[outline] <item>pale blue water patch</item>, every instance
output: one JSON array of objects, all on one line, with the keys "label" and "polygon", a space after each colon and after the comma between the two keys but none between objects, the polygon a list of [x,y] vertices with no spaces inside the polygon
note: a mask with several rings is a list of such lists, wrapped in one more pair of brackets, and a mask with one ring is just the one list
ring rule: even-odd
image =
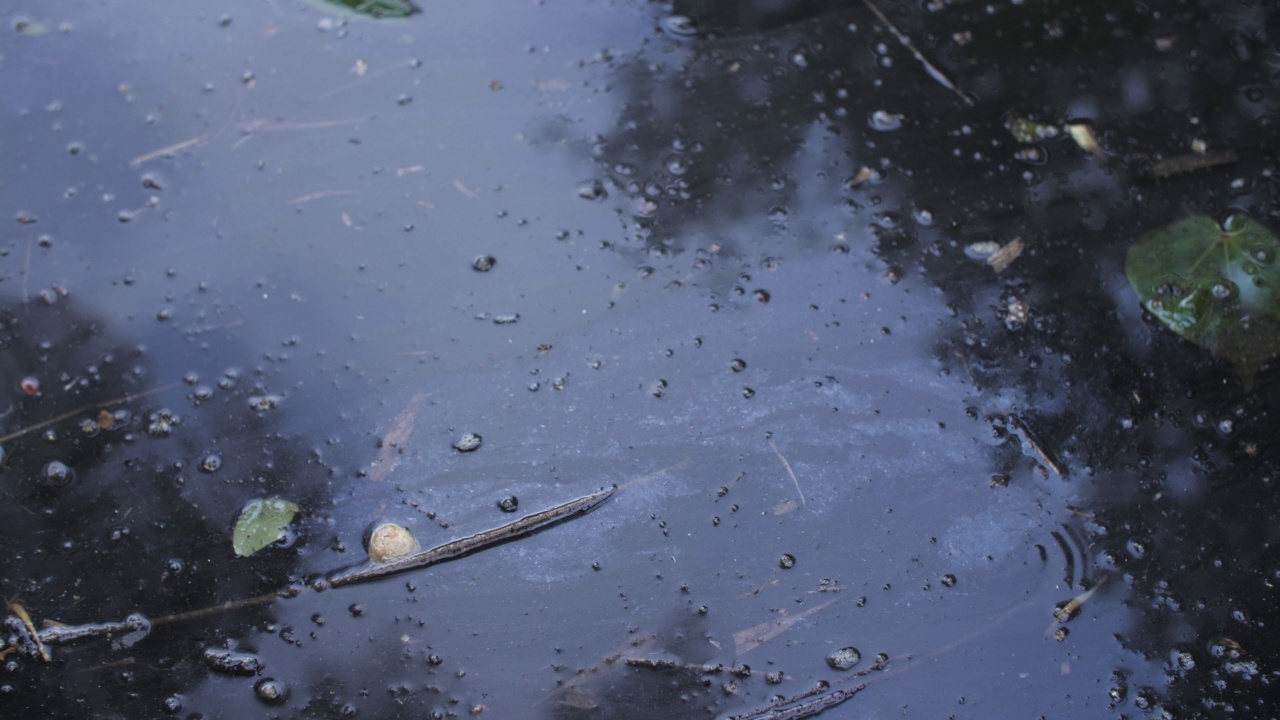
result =
[{"label": "pale blue water patch", "polygon": [[1008,503],[998,502],[996,506],[973,515],[966,515],[955,519],[943,533],[939,553],[944,558],[960,567],[971,569],[996,568],[1019,552],[1025,551],[1036,543],[1044,541],[1043,522],[1032,517],[1022,508],[1009,508]]}]

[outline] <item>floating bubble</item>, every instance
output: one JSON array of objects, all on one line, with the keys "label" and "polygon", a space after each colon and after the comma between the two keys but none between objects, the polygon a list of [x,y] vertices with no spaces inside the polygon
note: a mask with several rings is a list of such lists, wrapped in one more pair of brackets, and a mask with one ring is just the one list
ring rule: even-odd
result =
[{"label": "floating bubble", "polygon": [[512,495],[501,499],[497,503],[500,510],[505,513],[512,513],[517,511],[519,502],[516,496]]},{"label": "floating bubble", "polygon": [[869,119],[869,124],[872,129],[882,132],[889,132],[899,130],[903,123],[903,115],[893,113],[883,110],[876,110],[871,115]]},{"label": "floating bubble", "polygon": [[861,656],[860,651],[854,647],[848,646],[835,651],[829,654],[826,658],[827,664],[832,668],[839,671],[845,671],[852,668],[860,662]]},{"label": "floating bubble", "polygon": [[172,432],[175,427],[181,423],[181,418],[173,414],[170,410],[162,409],[153,413],[149,416],[146,431],[149,436],[155,438],[161,438],[168,437]]},{"label": "floating bubble", "polygon": [[24,394],[30,396],[36,396],[40,395],[40,383],[39,379],[33,376],[28,376],[21,379],[19,383],[19,387]]},{"label": "floating bubble", "polygon": [[664,34],[675,40],[687,40],[696,38],[697,34],[697,27],[695,23],[691,18],[681,15],[674,15],[664,18],[661,22],[661,27]]},{"label": "floating bubble", "polygon": [[45,464],[41,471],[40,480],[41,484],[47,487],[54,488],[63,488],[70,484],[74,479],[75,475],[73,470],[64,463],[56,459]]},{"label": "floating bubble", "polygon": [[779,565],[783,570],[790,569],[795,566],[796,560],[795,556],[789,553],[785,553],[779,557]]},{"label": "floating bubble", "polygon": [[479,272],[487,272],[493,268],[496,263],[496,259],[492,256],[488,255],[482,255],[477,257],[476,257],[472,264],[473,269]]},{"label": "floating bubble", "polygon": [[607,197],[607,192],[602,182],[598,180],[589,180],[579,183],[577,189],[578,197],[588,200],[601,200]]},{"label": "floating bubble", "polygon": [[258,681],[254,686],[254,690],[255,694],[260,700],[269,705],[278,705],[287,701],[289,694],[288,686],[283,682],[270,677],[266,677]]},{"label": "floating bubble", "polygon": [[476,450],[482,445],[482,437],[478,434],[471,432],[464,434],[455,441],[453,447],[460,452],[471,452]]},{"label": "floating bubble", "polygon": [[248,400],[251,409],[259,412],[263,412],[277,408],[283,401],[283,397],[275,394],[268,394],[257,396],[251,396]]}]

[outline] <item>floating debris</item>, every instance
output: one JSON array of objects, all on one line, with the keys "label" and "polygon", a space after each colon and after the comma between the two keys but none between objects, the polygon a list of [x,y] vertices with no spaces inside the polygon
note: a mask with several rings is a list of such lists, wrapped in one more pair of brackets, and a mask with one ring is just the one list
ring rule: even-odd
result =
[{"label": "floating debris", "polygon": [[1058,137],[1061,131],[1059,126],[1051,124],[1034,121],[1027,118],[1013,116],[1006,119],[1006,127],[1018,142],[1026,144],[1034,143]]},{"label": "floating debris", "polygon": [[914,57],[933,80],[959,97],[968,107],[973,107],[975,103],[973,97],[960,90],[955,84],[944,72],[929,61],[905,33],[900,30],[872,0],[863,0],[864,3]]},{"label": "floating debris", "polygon": [[286,537],[286,529],[299,509],[295,503],[276,497],[252,500],[244,506],[238,518],[233,531],[233,548],[236,556],[247,557]]},{"label": "floating debris", "polygon": [[1049,637],[1064,624],[1075,618],[1078,614],[1083,604],[1093,597],[1096,592],[1103,587],[1109,576],[1103,574],[1092,587],[1076,596],[1069,601],[1055,608],[1054,613],[1054,620],[1045,631],[1045,636]]},{"label": "floating debris", "polygon": [[854,667],[861,659],[861,653],[856,647],[848,646],[835,651],[827,655],[826,662],[831,668],[841,671],[845,671]]},{"label": "floating debris", "polygon": [[1026,454],[1031,455],[1036,458],[1049,470],[1060,478],[1065,477],[1066,473],[1063,467],[1035,434],[1017,414],[1010,414],[1007,419],[1009,428],[1022,440],[1025,452],[1029,450]]},{"label": "floating debris", "polygon": [[425,567],[459,557],[481,549],[529,534],[574,517],[591,511],[609,499],[616,491],[616,487],[570,501],[522,518],[506,525],[384,563],[371,563],[365,566],[338,571],[328,578],[328,585],[335,587],[366,581],[392,574]]},{"label": "floating debris", "polygon": [[1015,237],[1014,239],[991,254],[987,257],[986,261],[994,270],[998,274],[1002,272],[1010,266],[1023,252],[1024,246],[1020,237]]},{"label": "floating debris", "polygon": [[1068,133],[1078,146],[1100,159],[1106,159],[1106,155],[1099,144],[1091,125],[1086,122],[1072,122],[1067,124]]},{"label": "floating debris", "polygon": [[371,562],[382,564],[401,559],[419,550],[419,545],[416,539],[408,529],[398,524],[392,523],[384,523],[377,526],[371,533],[366,547],[368,556]]},{"label": "floating debris", "polygon": [[[278,591],[149,620],[140,614],[131,614],[122,622],[99,622],[76,625],[66,625],[45,621],[46,627],[37,631],[25,609],[15,603],[9,604],[10,615],[3,620],[3,628],[8,631],[1,637],[0,659],[12,654],[48,662],[51,656],[46,646],[95,637],[119,638],[115,641],[126,647],[147,635],[153,626],[190,620],[236,609],[264,604],[299,595],[303,586],[294,583]],[[450,560],[531,534],[592,511],[610,499],[619,489],[614,487],[555,506],[499,527],[384,563],[371,562],[360,567],[342,569],[311,585],[315,590],[373,580],[392,574],[425,567]],[[212,669],[231,674],[256,674],[262,670],[261,661],[252,655],[223,649],[209,649],[204,656]]]},{"label": "floating debris", "polygon": [[209,648],[205,650],[204,657],[207,666],[213,671],[229,675],[242,676],[252,676],[257,674],[263,669],[264,665],[256,655],[224,649]]},{"label": "floating debris", "polygon": [[1239,158],[1234,151],[1229,150],[1217,152],[1200,152],[1177,156],[1159,161],[1152,165],[1149,172],[1153,177],[1161,179],[1176,175],[1236,162]]},{"label": "floating debris", "polygon": [[468,432],[461,436],[452,446],[460,452],[472,452],[478,449],[482,443],[482,438],[479,434]]}]

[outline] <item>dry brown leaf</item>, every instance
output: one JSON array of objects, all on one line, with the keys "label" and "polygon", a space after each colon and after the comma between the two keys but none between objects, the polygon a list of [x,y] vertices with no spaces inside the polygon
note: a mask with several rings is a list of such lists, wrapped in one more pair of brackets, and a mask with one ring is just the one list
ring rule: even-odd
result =
[{"label": "dry brown leaf", "polygon": [[376,482],[383,480],[393,472],[396,467],[403,447],[408,440],[412,432],[418,409],[427,396],[425,392],[418,392],[410,399],[406,406],[395,418],[390,429],[384,437],[378,453],[369,468],[369,479]]},{"label": "dry brown leaf", "polygon": [[796,614],[788,614],[734,633],[735,652],[740,656],[771,640],[800,622],[838,601],[836,598]]}]

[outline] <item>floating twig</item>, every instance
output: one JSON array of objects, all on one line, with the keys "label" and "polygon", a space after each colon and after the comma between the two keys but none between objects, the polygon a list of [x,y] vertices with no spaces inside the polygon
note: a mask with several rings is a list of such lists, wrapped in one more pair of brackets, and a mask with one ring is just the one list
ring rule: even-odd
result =
[{"label": "floating twig", "polygon": [[1022,419],[1016,415],[1010,414],[1008,418],[1009,423],[1021,438],[1025,447],[1030,449],[1035,456],[1051,471],[1060,478],[1065,477],[1065,470],[1056,459],[1039,440]]},{"label": "floating twig", "polygon": [[1165,159],[1153,164],[1150,169],[1150,173],[1153,177],[1161,179],[1180,174],[1188,173],[1198,170],[1236,162],[1239,158],[1234,151],[1228,150],[1219,152],[1201,153],[1193,153]]},{"label": "floating twig", "polygon": [[1054,614],[1054,620],[1045,631],[1045,636],[1049,637],[1055,629],[1073,619],[1079,612],[1084,603],[1091,599],[1106,582],[1109,576],[1103,574],[1092,587],[1076,596],[1062,606],[1055,609]]},{"label": "floating twig", "polygon": [[287,201],[286,204],[291,206],[303,204],[315,200],[330,197],[351,195],[356,193],[354,190],[329,190],[325,191],[318,191],[300,196]]},{"label": "floating twig", "polygon": [[[822,680],[809,690],[799,694],[741,714],[728,715],[726,720],[798,720],[815,716],[828,709],[845,702],[870,685],[869,681],[850,687],[842,687],[832,688],[832,684]],[[888,665],[888,659],[849,674],[836,681],[836,683],[846,683],[853,679],[862,677],[885,669]]]},{"label": "floating twig", "polygon": [[801,612],[776,618],[739,631],[733,634],[736,655],[740,656],[764,644],[799,623],[838,601],[838,597]]},{"label": "floating twig", "polygon": [[416,60],[412,58],[406,58],[381,69],[371,72],[357,72],[357,79],[336,87],[318,96],[300,98],[306,102],[312,102],[326,99],[354,87],[399,69],[415,67]]},{"label": "floating twig", "polygon": [[[37,631],[24,608],[16,603],[9,604],[11,614],[2,623],[9,632],[0,651],[0,658],[16,653],[22,656],[50,661],[47,644],[61,644],[94,637],[118,637],[116,641],[129,645],[147,635],[154,626],[190,620],[218,613],[267,603],[298,594],[298,585],[280,591],[151,619],[139,613],[131,614],[120,622],[101,622],[67,625],[45,621],[46,627]],[[328,585],[336,587],[372,580],[391,574],[424,567],[446,561],[530,534],[594,510],[616,493],[615,487],[538,512],[497,528],[451,542],[395,561],[339,570],[328,577]],[[318,590],[323,584],[310,586]]]},{"label": "floating twig", "polygon": [[805,498],[799,483],[798,479],[786,457],[780,452],[774,442],[770,439],[770,446],[780,460],[793,483],[799,497],[801,508],[808,510]]},{"label": "floating twig", "polygon": [[159,149],[139,156],[130,161],[129,165],[135,168],[151,160],[162,157],[170,156],[184,149],[204,143],[211,139],[211,134],[204,134]]},{"label": "floating twig", "polygon": [[626,657],[625,664],[632,667],[638,667],[657,670],[677,670],[705,674],[719,674],[725,672],[738,677],[749,677],[751,673],[749,666],[744,665],[734,666],[716,665],[683,662],[679,660],[642,658],[638,657]]},{"label": "floating twig", "polygon": [[153,388],[99,403],[82,406],[44,421],[20,429],[0,437],[0,443],[4,443],[42,429],[90,410],[101,409],[128,402],[150,395],[169,390],[179,386],[179,383],[171,383],[166,385]]},{"label": "floating twig", "polygon": [[34,238],[29,238],[25,249],[23,270],[22,277],[22,283],[21,302],[25,304],[28,298],[28,292],[30,269],[30,263],[32,248],[34,242]]},{"label": "floating twig", "polygon": [[383,563],[370,562],[358,567],[337,571],[328,577],[329,586],[336,587],[366,581],[409,570],[422,568],[452,559],[532,533],[595,509],[615,494],[616,487],[570,501],[527,516],[508,524],[398,559]]},{"label": "floating twig", "polygon": [[895,36],[902,45],[907,48],[927,73],[933,80],[959,97],[968,107],[972,107],[976,104],[973,98],[959,89],[953,81],[940,69],[931,63],[916,47],[908,36],[898,28],[872,0],[863,0],[864,3]]}]

